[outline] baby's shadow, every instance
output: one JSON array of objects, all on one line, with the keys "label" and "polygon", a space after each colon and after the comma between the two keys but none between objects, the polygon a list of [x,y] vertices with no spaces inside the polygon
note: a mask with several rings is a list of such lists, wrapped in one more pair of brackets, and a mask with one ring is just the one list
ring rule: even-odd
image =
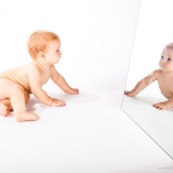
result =
[{"label": "baby's shadow", "polygon": [[38,113],[38,109],[40,113],[40,110],[46,108],[47,107],[49,107],[39,101],[35,96],[31,94],[30,96],[30,100],[29,101],[26,105],[26,111],[30,111],[33,112]]},{"label": "baby's shadow", "polygon": [[63,93],[61,94],[57,93],[59,94],[55,93],[50,93],[48,94],[52,97],[58,98],[56,99],[62,100],[66,102],[70,102],[72,101],[74,103],[89,103],[94,102],[100,100],[100,96],[97,95],[92,93],[82,93],[82,92],[78,94],[67,94]]},{"label": "baby's shadow", "polygon": [[[49,93],[47,94],[53,98],[57,98],[57,99],[65,101],[66,103],[68,102],[80,104],[85,104],[98,101],[100,100],[100,96],[97,95],[92,93],[87,93],[73,94],[57,93]],[[31,112],[40,113],[45,109],[49,108],[53,108],[50,106],[48,106],[42,103],[36,98],[32,95],[31,94],[29,102],[26,105],[26,110]]]},{"label": "baby's shadow", "polygon": [[35,96],[32,96],[29,101],[26,105],[26,110],[29,111],[33,112],[38,108],[36,107],[40,107],[42,104],[40,101],[35,98],[33,97]]}]

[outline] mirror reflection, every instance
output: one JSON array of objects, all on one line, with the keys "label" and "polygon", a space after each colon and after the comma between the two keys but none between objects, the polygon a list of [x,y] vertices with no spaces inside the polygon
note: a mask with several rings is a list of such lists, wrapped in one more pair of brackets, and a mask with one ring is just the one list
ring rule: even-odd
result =
[{"label": "mirror reflection", "polygon": [[170,0],[163,1],[165,0],[156,1],[142,0],[141,5],[136,32],[132,54],[125,89],[123,101],[122,108],[127,114],[149,137],[161,148],[173,159],[173,112],[173,38],[172,36],[173,24],[170,23],[173,12],[170,6],[173,6],[173,2]]}]

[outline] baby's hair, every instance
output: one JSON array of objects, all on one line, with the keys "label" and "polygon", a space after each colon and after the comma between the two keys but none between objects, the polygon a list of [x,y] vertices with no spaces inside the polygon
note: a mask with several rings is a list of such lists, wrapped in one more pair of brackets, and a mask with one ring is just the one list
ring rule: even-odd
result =
[{"label": "baby's hair", "polygon": [[168,49],[173,49],[173,43],[170,43],[166,45],[165,48]]},{"label": "baby's hair", "polygon": [[36,58],[39,52],[45,52],[49,43],[57,39],[60,40],[59,36],[56,33],[44,30],[38,30],[31,34],[31,35],[28,40],[27,45],[28,51],[32,58]]}]

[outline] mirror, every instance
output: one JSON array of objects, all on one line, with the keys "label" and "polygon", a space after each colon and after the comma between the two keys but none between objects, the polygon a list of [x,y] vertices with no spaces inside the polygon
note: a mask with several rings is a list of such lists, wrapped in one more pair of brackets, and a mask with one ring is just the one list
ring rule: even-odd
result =
[{"label": "mirror", "polygon": [[[125,90],[129,91],[132,90],[139,80],[152,73],[155,69],[159,69],[159,62],[163,48],[169,43],[173,42],[173,26],[172,22],[173,10],[172,11],[173,1],[171,0],[159,0],[161,1],[153,0],[154,1],[146,0],[142,0],[140,9],[134,42],[131,58],[129,66]],[[157,81],[155,81],[135,96],[131,97],[124,95],[122,105],[122,109],[149,137],[173,159],[173,108],[165,110],[160,110],[153,107],[152,105],[159,102],[168,100],[161,94]]]}]

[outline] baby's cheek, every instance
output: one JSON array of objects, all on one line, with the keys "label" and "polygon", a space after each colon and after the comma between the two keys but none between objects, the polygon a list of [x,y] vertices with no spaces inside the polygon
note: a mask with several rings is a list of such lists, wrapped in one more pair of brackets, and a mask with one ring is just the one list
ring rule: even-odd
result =
[{"label": "baby's cheek", "polygon": [[167,67],[169,71],[173,71],[173,65],[167,65],[169,66],[165,66]]}]

